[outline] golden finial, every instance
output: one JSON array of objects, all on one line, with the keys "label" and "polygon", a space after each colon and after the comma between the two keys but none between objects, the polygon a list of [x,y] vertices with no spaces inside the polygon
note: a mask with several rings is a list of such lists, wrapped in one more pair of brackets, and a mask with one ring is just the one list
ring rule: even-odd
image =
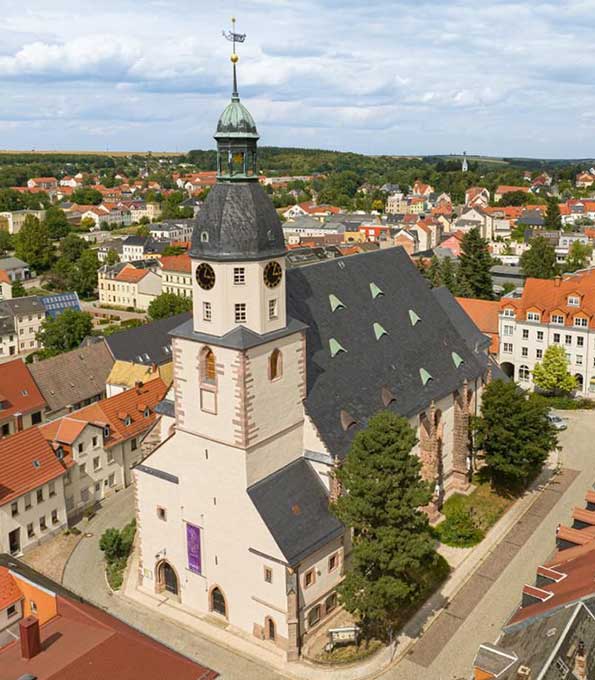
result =
[{"label": "golden finial", "polygon": [[239,61],[239,57],[236,53],[232,53],[232,54],[230,57],[230,61],[235,64]]}]

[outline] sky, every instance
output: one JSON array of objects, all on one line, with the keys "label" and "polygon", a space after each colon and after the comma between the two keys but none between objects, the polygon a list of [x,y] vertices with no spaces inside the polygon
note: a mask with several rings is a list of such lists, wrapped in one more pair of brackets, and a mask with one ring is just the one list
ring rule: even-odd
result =
[{"label": "sky", "polygon": [[221,36],[235,14],[238,31],[248,36],[239,49],[238,79],[241,98],[257,122],[262,144],[345,150],[374,154],[416,155],[461,153],[552,158],[595,157],[595,0],[520,1],[434,0],[234,0],[101,0],[94,2],[0,0],[0,148],[16,149],[178,151],[215,146],[211,135],[231,92],[230,44]]}]

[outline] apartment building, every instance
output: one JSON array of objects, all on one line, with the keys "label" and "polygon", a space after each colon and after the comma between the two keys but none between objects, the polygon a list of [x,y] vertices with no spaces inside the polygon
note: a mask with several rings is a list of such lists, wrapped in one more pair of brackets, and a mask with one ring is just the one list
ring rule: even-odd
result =
[{"label": "apartment building", "polygon": [[162,282],[160,274],[149,267],[137,267],[131,263],[121,263],[111,266],[105,265],[98,270],[98,281],[99,301],[101,305],[147,310],[151,301],[161,293]]},{"label": "apartment building", "polygon": [[162,270],[161,276],[162,280],[162,292],[167,293],[174,293],[183,297],[192,297],[191,259],[187,253],[175,256],[167,256],[161,258]]},{"label": "apartment building", "polygon": [[2,484],[0,484],[0,552],[18,555],[28,548],[48,538],[65,527],[67,522],[64,496],[63,477],[69,467],[64,457],[64,453],[58,446],[55,450],[42,435],[38,427],[32,427],[0,441],[0,470],[2,470]]},{"label": "apartment building", "polygon": [[0,212],[0,229],[6,230],[12,235],[19,233],[27,217],[30,215],[41,221],[45,218],[45,210],[23,209],[22,210],[10,211],[4,211]]},{"label": "apartment building", "polygon": [[587,397],[595,397],[595,270],[588,270],[550,280],[527,279],[521,298],[504,298],[500,301],[499,328],[500,344],[498,358],[503,371],[526,388],[534,388],[532,377],[534,366],[542,360],[545,351],[552,343],[565,348],[570,372],[576,377],[578,386],[577,392]]},{"label": "apartment building", "polygon": [[46,316],[46,309],[41,299],[36,296],[29,296],[3,301],[0,305],[0,315],[12,317],[14,324],[16,337],[18,341],[17,346],[17,353],[31,352],[41,348],[41,345],[37,339],[37,335]]},{"label": "apartment building", "polygon": [[[44,410],[46,406],[43,396],[35,383],[27,366],[20,358],[1,364],[0,373],[0,437],[5,437],[42,423]],[[0,477],[0,486],[3,481]]]}]

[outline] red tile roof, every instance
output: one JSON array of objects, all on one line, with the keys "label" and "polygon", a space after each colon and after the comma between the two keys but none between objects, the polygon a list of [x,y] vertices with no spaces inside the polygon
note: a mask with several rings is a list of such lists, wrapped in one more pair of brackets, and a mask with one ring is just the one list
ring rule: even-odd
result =
[{"label": "red tile roof", "polygon": [[179,254],[181,255],[167,256],[163,256],[161,259],[162,269],[168,271],[173,271],[185,273],[191,273],[191,260],[188,254]]},{"label": "red tile roof", "polygon": [[525,193],[529,193],[529,187],[524,186],[499,185],[494,193],[502,195],[507,193],[519,191]]},{"label": "red tile roof", "polygon": [[6,567],[0,566],[0,611],[1,611],[14,604],[20,600],[23,597],[15,581]]},{"label": "red tile roof", "polygon": [[0,412],[0,420],[4,420],[8,417],[18,413],[26,414],[44,409],[47,404],[33,379],[26,364],[20,358],[0,365],[0,400],[4,403],[4,407]]},{"label": "red tile roof", "polygon": [[58,442],[64,444],[72,445],[77,438],[88,424],[88,421],[69,416],[65,416],[41,426],[39,428],[43,436],[50,442]]},{"label": "red tile roof", "polygon": [[[156,378],[138,387],[131,389],[95,403],[75,412],[72,417],[79,420],[102,425],[110,424],[110,437],[106,440],[106,446],[110,447],[122,441],[127,440],[144,432],[152,426],[156,420],[155,407],[164,397],[168,388],[161,378]],[[139,403],[148,407],[149,413],[147,417],[138,409]],[[121,415],[130,416],[130,424],[126,425]]]},{"label": "red tile roof", "polygon": [[0,469],[2,473],[0,480],[0,505],[3,505],[22,495],[31,491],[64,474],[67,464],[58,460],[53,449],[37,427],[33,427],[0,440]]},{"label": "red tile roof", "polygon": [[[21,659],[19,640],[10,643],[0,650],[0,678],[16,678],[27,673],[41,680],[125,680],[216,680],[218,673],[200,665],[139,632],[99,609],[57,594],[56,598],[57,615],[40,628],[42,651],[30,660]],[[43,644],[51,639],[51,644]]]},{"label": "red tile roof", "polygon": [[115,278],[116,282],[117,281],[128,283],[136,283],[146,276],[149,271],[148,269],[136,269],[131,267],[129,268],[125,268],[120,271]]},{"label": "red tile roof", "polygon": [[10,279],[6,270],[1,270],[0,268],[0,282],[3,283],[11,283]]},{"label": "red tile roof", "polygon": [[[542,313],[542,322],[550,322],[550,316],[554,313],[564,316],[565,325],[572,326],[575,315],[586,317],[590,328],[595,328],[595,270],[565,276],[561,279],[548,280],[530,278],[526,280],[522,297],[517,299],[503,298],[500,302],[500,309],[509,308],[516,309],[516,319],[524,319],[528,311],[534,310]],[[568,306],[567,299],[571,295],[580,297],[580,306]]]},{"label": "red tile roof", "polygon": [[477,299],[457,297],[457,301],[479,329],[483,333],[487,335],[491,338],[490,352],[494,354],[498,354],[499,338],[499,317],[500,305],[499,301],[489,301]]}]

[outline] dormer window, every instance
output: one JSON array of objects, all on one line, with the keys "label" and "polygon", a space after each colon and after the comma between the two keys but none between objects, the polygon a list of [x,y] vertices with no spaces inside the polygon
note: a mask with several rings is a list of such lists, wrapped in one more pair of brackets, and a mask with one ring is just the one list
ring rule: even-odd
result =
[{"label": "dormer window", "polygon": [[515,310],[512,308],[505,308],[503,311],[503,316],[509,318],[514,318],[515,316]]},{"label": "dormer window", "polygon": [[551,323],[554,324],[560,325],[564,325],[564,316],[562,315],[556,314],[552,314],[551,319]]},{"label": "dormer window", "polygon": [[573,323],[574,327],[584,328],[588,327],[588,319],[584,317],[575,317]]},{"label": "dormer window", "polygon": [[568,296],[567,301],[568,306],[580,306],[580,298],[576,296]]},{"label": "dormer window", "polygon": [[105,425],[103,429],[103,436],[106,440],[107,439],[110,437],[110,427],[109,425]]},{"label": "dormer window", "polygon": [[527,315],[527,319],[528,321],[539,322],[541,317],[540,313],[536,312],[528,312]]}]

